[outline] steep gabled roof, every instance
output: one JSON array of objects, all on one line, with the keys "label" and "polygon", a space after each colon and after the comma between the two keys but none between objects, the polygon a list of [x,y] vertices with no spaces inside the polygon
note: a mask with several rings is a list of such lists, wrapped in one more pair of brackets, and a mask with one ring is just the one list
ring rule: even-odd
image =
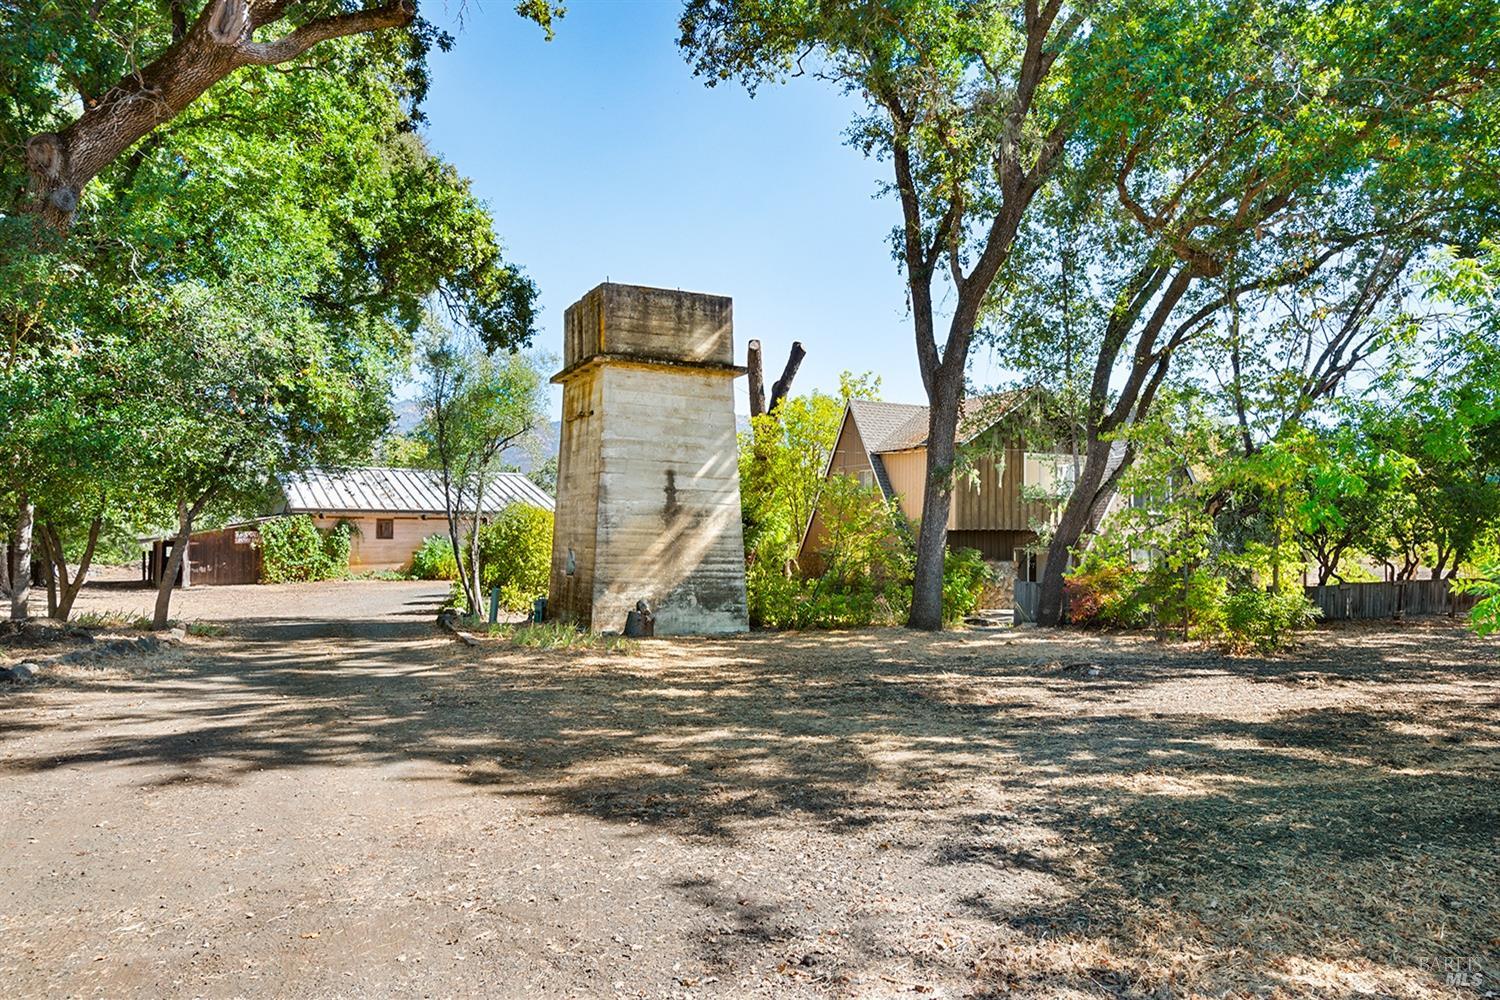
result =
[{"label": "steep gabled roof", "polygon": [[852,398],[849,402],[849,408],[867,452],[874,453],[893,450],[886,442],[899,438],[912,420],[918,418],[925,425],[928,409],[921,405],[879,402]]},{"label": "steep gabled roof", "polygon": [[920,419],[925,425],[927,408],[921,405],[890,403],[853,399],[848,402],[848,412],[853,421],[870,463],[876,480],[885,497],[891,497],[893,489],[884,464],[879,452],[893,450],[885,446],[886,441],[900,436],[907,424],[915,419]]},{"label": "steep gabled roof", "polygon": [[[873,456],[879,454],[927,447],[929,408],[923,405],[877,403],[854,400],[851,404],[867,448]],[[962,400],[956,437],[958,443],[965,443],[978,436],[1016,408],[1032,390],[1018,389]],[[860,419],[860,411],[873,407],[883,408],[872,416],[874,423],[883,429],[877,443],[865,434],[865,422]],[[885,422],[895,418],[898,411],[902,414],[900,424],[885,427]]]},{"label": "steep gabled roof", "polygon": [[[440,514],[445,512],[441,480],[436,472],[421,469],[376,467],[352,467],[332,470],[315,469],[284,477],[281,483],[285,500],[279,513],[349,512],[368,513]],[[486,491],[484,509],[489,512],[499,511],[511,503],[524,503],[550,511],[554,509],[554,499],[521,473],[498,473]]]}]

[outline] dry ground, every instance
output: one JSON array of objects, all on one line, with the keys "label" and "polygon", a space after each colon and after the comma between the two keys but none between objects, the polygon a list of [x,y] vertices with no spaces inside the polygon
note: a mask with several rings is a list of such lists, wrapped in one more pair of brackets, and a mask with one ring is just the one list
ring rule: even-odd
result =
[{"label": "dry ground", "polygon": [[0,993],[10,996],[595,996],[1474,997],[1496,988],[1500,967],[1500,659],[1496,650],[1444,622],[1321,631],[1301,653],[1283,660],[1233,659],[1142,639],[1000,631],[925,637],[894,631],[645,641],[633,656],[465,648],[435,633],[417,587],[361,591],[221,587],[219,615],[282,594],[295,619],[263,618],[157,658],[70,671],[0,696]]}]

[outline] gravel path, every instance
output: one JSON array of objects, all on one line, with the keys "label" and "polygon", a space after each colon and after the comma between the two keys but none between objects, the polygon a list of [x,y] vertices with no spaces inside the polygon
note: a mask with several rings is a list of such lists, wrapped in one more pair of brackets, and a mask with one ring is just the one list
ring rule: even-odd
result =
[{"label": "gravel path", "polygon": [[184,617],[239,617],[231,632],[140,663],[63,674],[0,696],[0,980],[8,996],[777,996],[1030,996],[1475,995],[1444,983],[1445,960],[1493,970],[1500,878],[1495,837],[1500,666],[1494,650],[1445,623],[1321,633],[1297,658],[1242,661],[1137,639],[1000,632],[918,636],[898,631],[645,642],[630,656],[459,647],[429,625],[433,585],[367,583],[296,588],[212,588]]}]

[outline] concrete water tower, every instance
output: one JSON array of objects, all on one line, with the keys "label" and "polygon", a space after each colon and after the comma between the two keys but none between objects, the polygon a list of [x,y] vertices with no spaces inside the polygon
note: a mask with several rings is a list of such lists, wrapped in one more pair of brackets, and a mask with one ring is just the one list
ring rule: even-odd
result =
[{"label": "concrete water tower", "polygon": [[748,624],[732,379],[745,371],[734,364],[731,298],[638,286],[604,283],[592,290],[565,312],[564,369],[553,378],[564,390],[548,617],[603,631],[624,631],[627,615],[643,599],[654,610],[656,634],[708,634],[746,631]]}]

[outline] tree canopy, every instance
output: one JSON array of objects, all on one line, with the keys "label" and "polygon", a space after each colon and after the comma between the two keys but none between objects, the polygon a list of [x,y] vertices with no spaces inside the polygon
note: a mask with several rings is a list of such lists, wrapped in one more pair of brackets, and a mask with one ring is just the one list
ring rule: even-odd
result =
[{"label": "tree canopy", "polygon": [[[183,535],[199,520],[257,513],[277,475],[314,465],[358,461],[388,426],[392,384],[406,372],[414,336],[431,309],[438,309],[491,349],[508,349],[529,343],[534,327],[534,285],[501,251],[490,214],[453,168],[432,155],[410,129],[414,95],[407,56],[371,36],[327,42],[305,73],[250,66],[208,92],[100,171],[66,241],[41,253],[15,252],[1,258],[0,313],[9,323],[6,365],[0,379],[0,443],[13,458],[0,491],[20,522],[36,510],[68,550],[104,496],[131,496],[130,510],[111,509],[110,517]],[[28,218],[14,213],[0,219],[0,232],[25,252]],[[48,427],[69,418],[67,439],[49,434]],[[157,617],[164,620],[170,592],[163,589]]]}]

